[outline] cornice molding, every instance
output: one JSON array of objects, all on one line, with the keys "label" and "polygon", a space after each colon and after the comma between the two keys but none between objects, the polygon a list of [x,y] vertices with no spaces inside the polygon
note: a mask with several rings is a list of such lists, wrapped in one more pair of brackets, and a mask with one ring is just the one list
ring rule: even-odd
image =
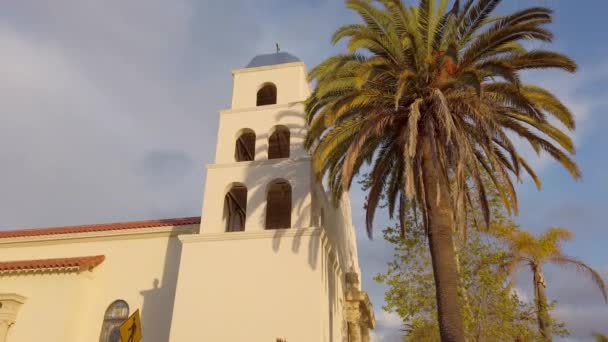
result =
[{"label": "cornice molding", "polygon": [[304,162],[311,161],[311,156],[301,156],[303,157],[290,158],[268,159],[264,160],[260,160],[237,162],[226,163],[212,164],[208,164],[207,167],[208,169],[212,169],[231,168],[240,167],[265,166],[269,166],[278,164],[282,164],[282,165],[299,163]]},{"label": "cornice molding", "polygon": [[303,102],[288,102],[290,103],[268,105],[251,107],[237,108],[232,108],[226,109],[219,111],[220,115],[227,115],[240,113],[247,112],[254,112],[272,111],[278,109],[290,109],[294,107],[299,107],[298,110],[302,112],[303,119],[305,114],[304,115],[303,109],[304,105]]},{"label": "cornice molding", "polygon": [[305,236],[320,236],[324,239],[326,239],[326,234],[322,228],[312,227],[306,228],[296,228],[284,229],[243,232],[217,233],[203,233],[185,236],[178,236],[179,240],[184,244],[202,242],[226,241],[239,240],[270,239],[291,238]]}]

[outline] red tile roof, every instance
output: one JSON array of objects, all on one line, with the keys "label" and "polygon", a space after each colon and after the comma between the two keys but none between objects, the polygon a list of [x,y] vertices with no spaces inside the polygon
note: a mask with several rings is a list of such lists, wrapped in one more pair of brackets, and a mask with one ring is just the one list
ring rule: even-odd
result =
[{"label": "red tile roof", "polygon": [[66,271],[64,270],[83,271],[90,270],[97,266],[104,261],[105,257],[104,255],[98,255],[94,256],[89,256],[65,258],[26,260],[10,261],[0,262],[0,273],[24,272],[40,270],[59,270]]},{"label": "red tile roof", "polygon": [[0,239],[7,238],[52,235],[62,234],[79,233],[110,231],[134,229],[152,228],[156,227],[175,226],[196,224],[200,224],[201,220],[201,217],[187,217],[185,218],[179,218],[152,220],[114,223],[71,226],[57,227],[28,229],[16,230],[0,231]]}]

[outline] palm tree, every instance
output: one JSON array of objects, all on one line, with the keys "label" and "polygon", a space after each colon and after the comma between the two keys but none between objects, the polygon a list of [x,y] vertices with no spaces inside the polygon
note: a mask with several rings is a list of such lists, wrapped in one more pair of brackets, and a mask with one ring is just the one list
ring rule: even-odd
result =
[{"label": "palm tree", "polygon": [[555,96],[543,88],[520,82],[520,71],[553,68],[574,72],[577,67],[574,61],[559,53],[542,50],[529,50],[521,44],[522,40],[549,42],[553,36],[544,26],[552,21],[552,10],[539,7],[529,8],[498,18],[489,17],[501,0],[456,1],[448,11],[447,1],[421,0],[418,6],[407,6],[399,0],[346,0],[347,6],[359,14],[363,22],[342,27],[334,33],[333,42],[348,39],[347,52],[328,58],[310,72],[309,79],[317,84],[306,105],[309,127],[306,146],[313,153],[313,166],[318,179],[326,178],[335,200],[350,186],[355,175],[364,168],[371,172],[366,209],[367,230],[371,237],[373,219],[380,198],[387,198],[390,217],[397,211],[399,219],[404,220],[406,207],[420,213],[428,238],[435,278],[440,332],[443,341],[464,341],[463,324],[457,295],[458,279],[452,232],[464,225],[466,209],[475,197],[481,202],[486,226],[490,217],[483,178],[487,177],[498,191],[507,209],[517,212],[517,200],[513,180],[519,180],[523,172],[528,173],[540,188],[540,181],[534,171],[514,146],[513,137],[519,136],[538,152],[545,152],[562,164],[576,178],[580,177],[579,167],[568,157],[575,152],[571,137],[553,125],[553,117],[571,131],[575,126],[573,115]]},{"label": "palm tree", "polygon": [[544,340],[551,340],[551,322],[545,290],[546,284],[542,268],[546,264],[550,263],[565,267],[573,267],[589,275],[600,290],[604,299],[608,304],[608,290],[600,274],[592,268],[576,258],[565,255],[561,248],[561,242],[572,239],[572,234],[569,230],[561,228],[550,228],[537,238],[530,233],[513,228],[493,227],[493,233],[507,244],[508,253],[504,267],[509,274],[513,274],[514,270],[521,266],[527,266],[532,271],[535,302],[539,332]]}]

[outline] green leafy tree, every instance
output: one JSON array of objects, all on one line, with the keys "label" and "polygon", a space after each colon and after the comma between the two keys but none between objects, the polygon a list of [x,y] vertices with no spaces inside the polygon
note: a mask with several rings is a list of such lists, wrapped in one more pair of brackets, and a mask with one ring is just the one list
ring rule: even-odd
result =
[{"label": "green leafy tree", "polygon": [[564,254],[561,247],[562,241],[572,240],[572,234],[569,230],[562,228],[550,228],[537,238],[529,232],[519,230],[514,227],[497,226],[493,228],[493,233],[505,242],[508,250],[504,267],[510,275],[519,267],[524,266],[528,267],[533,277],[534,294],[537,316],[538,328],[543,340],[551,341],[553,333],[549,306],[545,292],[546,283],[542,268],[549,263],[564,267],[573,267],[590,276],[593,282],[600,290],[604,299],[608,304],[608,290],[604,281],[598,272],[578,259]]},{"label": "green leafy tree", "polygon": [[[502,249],[489,237],[473,231],[466,243],[458,248],[461,283],[460,297],[464,304],[463,312],[466,341],[513,341],[518,338],[524,341],[532,341],[537,336],[534,327],[534,307],[521,301],[515,293],[511,291],[505,276],[499,274],[497,269],[506,255],[506,251]],[[407,341],[439,341],[434,284],[430,256],[425,244],[425,235],[418,230],[408,229],[404,237],[399,229],[391,227],[384,231],[385,238],[395,246],[395,258],[389,265],[387,272],[379,275],[374,279],[387,285],[389,289],[385,295],[385,310],[397,313],[407,325]]]},{"label": "green leafy tree", "polygon": [[541,187],[537,175],[515,147],[511,137],[518,136],[539,153],[543,151],[559,162],[577,179],[580,175],[579,167],[568,156],[574,153],[574,145],[569,135],[553,125],[550,118],[554,118],[571,131],[576,126],[573,116],[557,97],[541,87],[522,83],[520,73],[525,70],[554,68],[574,72],[578,66],[569,57],[552,51],[529,50],[520,43],[525,40],[547,42],[552,40],[552,34],[545,26],[552,21],[552,10],[540,7],[529,8],[498,18],[490,17],[500,0],[455,1],[449,9],[447,0],[421,0],[417,6],[407,6],[399,0],[346,0],[347,6],[358,13],[363,22],[344,26],[336,31],[332,39],[334,43],[347,38],[347,52],[329,58],[310,71],[309,79],[317,84],[306,105],[309,128],[305,144],[313,154],[313,167],[319,179],[325,176],[336,200],[350,187],[354,177],[366,163],[370,166],[372,184],[369,190],[366,216],[367,228],[371,235],[373,218],[381,196],[386,195],[391,216],[397,209],[402,219],[407,204],[421,212],[432,260],[440,333],[443,341],[464,341],[464,327],[457,294],[459,279],[452,231],[463,226],[463,217],[470,200],[477,196],[484,209],[484,220],[488,225],[490,218],[482,176],[487,176],[499,191],[506,207],[517,212],[517,201],[512,179],[519,179],[525,171]]},{"label": "green leafy tree", "polygon": [[608,336],[605,335],[600,333],[594,333],[591,335],[595,338],[596,342],[608,342]]}]

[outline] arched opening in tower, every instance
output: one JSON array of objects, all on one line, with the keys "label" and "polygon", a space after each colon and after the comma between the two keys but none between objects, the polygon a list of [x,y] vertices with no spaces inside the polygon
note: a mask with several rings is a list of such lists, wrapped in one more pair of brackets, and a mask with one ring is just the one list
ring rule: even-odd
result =
[{"label": "arched opening in tower", "polygon": [[284,126],[278,126],[274,128],[274,132],[270,135],[268,143],[269,144],[268,151],[268,159],[272,159],[287,158],[290,156],[290,132],[288,128]]},{"label": "arched opening in tower", "polygon": [[228,232],[239,232],[245,230],[247,203],[247,188],[241,184],[234,184],[225,196],[224,205],[224,219],[226,224],[225,231]]},{"label": "arched opening in tower", "polygon": [[236,140],[235,153],[235,159],[237,162],[246,161],[253,161],[255,156],[255,148],[256,134],[251,130],[245,129]]},{"label": "arched opening in tower", "polygon": [[257,98],[256,105],[261,106],[275,104],[277,103],[277,90],[276,86],[272,83],[266,83],[258,90],[257,94]]},{"label": "arched opening in tower", "polygon": [[292,189],[290,184],[284,180],[277,180],[270,184],[267,195],[266,222],[266,229],[276,229],[291,228],[292,197]]}]

